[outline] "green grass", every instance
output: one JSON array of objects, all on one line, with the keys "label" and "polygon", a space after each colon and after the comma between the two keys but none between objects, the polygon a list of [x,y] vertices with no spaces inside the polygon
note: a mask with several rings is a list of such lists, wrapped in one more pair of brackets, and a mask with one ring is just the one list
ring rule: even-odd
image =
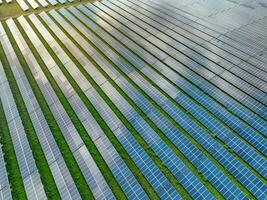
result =
[{"label": "green grass", "polygon": [[[27,40],[26,40],[39,64],[41,67],[47,78],[57,95],[64,108],[68,114],[70,118],[85,144],[95,161],[97,165],[104,177],[114,194],[118,199],[126,199],[126,197],[122,190],[120,186],[116,181],[111,171],[104,160],[97,148],[89,136],[79,119],[70,105],[68,101],[53,78],[42,59],[35,48],[32,44],[29,39]],[[40,35],[38,31],[30,21],[29,19],[28,21],[43,44],[45,44],[44,40]],[[48,48],[49,53],[52,54],[53,52]],[[29,38],[25,35],[24,34],[25,38]]]},{"label": "green grass", "polygon": [[[158,199],[157,195],[143,175],[114,135],[97,111],[84,94],[77,83],[67,71],[52,50],[34,27],[37,34],[67,78],[86,106],[96,119],[107,136],[128,166],[151,199]],[[187,192],[155,154],[134,128],[92,78],[83,68],[62,43],[50,29],[49,31],[64,50],[101,96],[132,134],[139,143],[162,171],[168,179],[174,186],[179,193],[186,199],[191,198]],[[120,187],[106,165],[102,163],[103,159],[95,146],[92,147],[93,143],[87,135],[86,131],[61,91],[47,69],[43,69],[45,65],[32,44],[30,49],[34,49],[34,54],[49,80],[64,106],[82,137],[97,163],[100,169],[115,195],[120,199],[124,199],[125,197]],[[151,121],[141,110],[102,69],[67,33],[60,25],[56,22],[61,29],[66,33],[71,40],[86,56],[108,80],[113,86],[147,122],[161,138],[190,169],[196,176],[212,193],[218,199],[222,199],[222,195],[213,187],[197,169],[158,128],[156,124]],[[85,39],[119,71],[121,75],[125,78],[140,92],[183,134],[206,156],[236,185],[251,199],[255,197],[241,184],[205,149],[188,133],[176,122],[149,96],[125,74],[79,31],[74,27],[82,36]],[[131,66],[146,80],[150,83],[158,90],[179,109],[185,113],[204,130],[231,153],[245,166],[257,176],[262,181],[266,184],[266,180],[249,165],[206,127],[191,114],[171,98],[170,96],[139,70],[134,67],[129,61],[124,58],[123,59]],[[51,123],[50,127],[52,131],[55,129],[55,137],[58,143],[63,139],[56,135],[61,134],[59,129],[53,118],[48,106],[45,102],[44,98],[38,88],[36,88],[36,83],[32,80],[31,86],[38,97],[38,101],[42,104],[42,110],[45,114],[46,118]],[[186,95],[203,109],[222,123],[224,123],[209,111],[182,90],[160,72],[159,75],[170,83],[182,93]],[[77,173],[77,166],[72,165],[76,162],[72,160],[71,164],[68,165],[69,169],[73,168],[72,177]],[[27,68],[24,59],[23,60],[16,49],[17,54],[24,68]],[[104,41],[101,37],[94,33],[98,37],[112,49],[122,58],[120,54],[111,46]],[[61,144],[61,152],[72,153],[67,150],[63,147],[67,144]],[[80,176],[75,177],[76,184],[82,185],[84,179],[78,183]],[[251,145],[241,138],[245,143],[251,147],[258,153],[262,154]],[[223,124],[227,128],[234,134],[239,135]],[[29,131],[33,133],[31,125],[29,124]],[[234,113],[226,108],[232,115]],[[66,161],[70,156],[66,155]],[[27,76],[28,77],[29,70],[27,69]],[[174,73],[181,74],[174,70]],[[1,8],[0,10],[0,19],[1,17]],[[80,187],[80,193],[83,191]],[[154,68],[147,63],[152,69]],[[128,47],[121,43],[124,46],[129,49]],[[206,94],[201,88],[200,90]],[[24,118],[27,119],[27,114]],[[14,12],[16,12],[15,5]],[[166,65],[172,70],[170,66]],[[32,77],[29,79],[35,79]],[[30,23],[33,28],[34,26]],[[199,87],[194,84],[194,86]]]},{"label": "green grass", "polygon": [[1,5],[0,6],[0,20],[13,16],[22,15],[23,13],[23,12],[16,1],[14,0],[10,3],[9,4],[5,3]]},{"label": "green grass", "polygon": [[[52,134],[56,142],[68,168],[71,175],[75,183],[80,194],[83,199],[92,199],[94,198],[86,181],[73,155],[59,127],[45,99],[28,66],[22,54],[13,37],[14,36],[10,37],[12,45],[17,54],[21,64],[33,91],[47,122],[50,128]],[[7,31],[7,34],[12,35],[11,32]]]},{"label": "green grass", "polygon": [[[4,2],[1,6],[0,4],[0,21],[1,21],[5,20],[11,17],[14,18],[14,17],[18,17],[21,15],[28,15],[32,13],[39,13],[43,11],[48,11],[54,9],[58,9],[63,7],[74,6],[78,5],[82,3],[92,2],[95,0],[75,0],[72,2],[67,2],[63,4],[59,3],[57,5],[53,6],[50,4],[46,7],[42,7],[39,3],[39,8],[35,9],[31,8],[31,6],[29,6],[30,10],[23,12],[16,0],[14,0],[10,3],[9,4],[5,3]],[[27,2],[26,0],[25,2]]]},{"label": "green grass", "polygon": [[2,103],[0,101],[0,144],[2,144],[2,148],[4,156],[4,159],[6,163],[6,168],[10,185],[11,187],[11,194],[13,199],[22,200],[26,199],[26,193],[24,187],[23,181],[21,176],[20,171],[17,160],[13,144],[10,134],[7,121],[6,120],[4,112]]},{"label": "green grass", "polygon": [[[183,159],[185,161],[187,160],[175,146],[170,144],[170,142],[151,120],[147,117],[145,113],[143,113],[131,99],[125,94],[115,82],[111,80],[105,72],[98,66],[98,68],[101,72],[101,73],[105,75],[105,76],[120,94],[127,100],[129,104],[135,108],[136,110],[147,122],[161,138],[164,142],[168,144],[171,148],[178,156],[178,157],[183,156],[182,160]],[[106,58],[113,66],[115,68],[129,81],[136,87],[139,92],[141,91],[142,92],[127,76],[125,76],[121,70],[110,60],[95,46],[85,37],[84,38],[90,43],[94,46],[94,48],[98,50],[100,54]],[[180,188],[176,188],[179,192],[185,195],[185,196],[188,195],[186,191],[183,188],[179,187]],[[169,171],[165,174],[171,181],[175,177],[169,177],[171,176],[171,172]],[[190,165],[189,168],[192,168],[196,175],[199,175],[198,171],[194,170],[194,166],[186,162],[186,163]],[[174,184],[182,186],[178,183]],[[118,114],[118,116],[119,116],[123,114]],[[86,53],[83,49],[84,53]],[[139,138],[139,142],[141,142]],[[165,170],[167,169],[165,166]],[[185,198],[189,198],[188,196]],[[152,102],[153,104],[155,103],[153,102]],[[133,127],[130,128],[133,129]],[[163,165],[162,162],[161,165]],[[79,32],[77,29],[76,30]]]},{"label": "green grass", "polygon": [[[41,180],[43,184],[45,192],[48,198],[53,199],[60,199],[60,197],[56,186],[51,172],[46,159],[45,158],[44,154],[37,136],[32,123],[28,112],[27,111],[26,107],[19,89],[5,54],[4,54],[2,46],[1,45],[0,52],[1,56],[0,58],[2,61],[6,74],[8,80],[19,112],[25,131],[32,153],[34,159],[41,178]],[[4,23],[3,25],[6,30],[6,26]]]}]

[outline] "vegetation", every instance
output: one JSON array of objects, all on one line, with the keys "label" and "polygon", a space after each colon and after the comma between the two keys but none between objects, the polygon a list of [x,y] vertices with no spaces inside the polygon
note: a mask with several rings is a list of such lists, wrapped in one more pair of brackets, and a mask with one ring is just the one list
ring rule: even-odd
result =
[{"label": "vegetation", "polygon": [[32,13],[39,13],[43,11],[48,11],[54,9],[58,9],[64,7],[79,5],[79,4],[88,2],[92,2],[94,0],[75,0],[72,2],[67,2],[63,4],[60,4],[60,3],[54,6],[50,5],[50,3],[48,7],[40,7],[36,9],[35,10],[31,8],[27,11],[23,12],[16,0],[13,0],[12,2],[8,4],[6,3],[1,4],[0,7],[0,21],[6,20],[8,18],[13,17],[17,17],[21,15],[28,15]]}]

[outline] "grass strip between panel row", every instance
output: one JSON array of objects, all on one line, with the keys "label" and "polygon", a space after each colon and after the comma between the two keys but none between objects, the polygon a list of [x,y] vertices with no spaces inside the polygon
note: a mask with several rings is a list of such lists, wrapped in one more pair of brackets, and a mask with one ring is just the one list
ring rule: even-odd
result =
[{"label": "grass strip between panel row", "polygon": [[[175,153],[187,166],[201,181],[206,187],[212,191],[213,191],[214,196],[215,195],[218,199],[220,196],[219,192],[218,194],[215,189],[211,189],[212,187],[205,179],[201,174],[188,160],[177,147],[175,147],[167,137],[161,131],[156,125],[155,123],[151,121],[141,109],[132,101],[130,97],[128,97],[126,93],[113,81],[109,78],[109,79],[111,83],[115,88],[127,101],[143,118],[150,126],[160,137]],[[143,95],[147,96],[145,92],[139,87],[126,75],[111,61],[98,49],[98,50],[113,66],[116,70],[120,72],[120,74],[136,88]],[[179,188],[176,188],[177,190],[186,196],[187,192],[183,189]],[[112,47],[107,43],[106,43],[111,49],[115,51],[116,54],[122,58],[120,54]],[[150,103],[152,103],[155,107],[156,103],[151,99],[149,99]],[[107,77],[108,75],[101,69],[100,71]],[[128,61],[124,59],[129,65],[131,65]],[[84,38],[89,42],[90,42],[85,36]],[[170,177],[169,180],[173,178],[175,179],[175,177]],[[168,171],[169,175],[172,174],[170,173],[172,172]],[[98,37],[103,41],[102,38]],[[180,187],[182,187],[181,184]]]},{"label": "grass strip between panel row", "polygon": [[[154,102],[154,100],[149,97],[142,89],[134,83],[132,81],[132,83],[143,95],[147,97],[147,98],[153,105],[157,107],[162,114],[170,121],[185,135],[193,142],[193,144],[197,145],[200,150],[231,180],[232,181],[244,192],[248,195],[252,195],[244,186],[237,181],[236,180],[228,171],[224,169],[224,167],[213,158],[211,154],[206,151],[201,145],[197,144],[197,141],[191,136],[176,122],[158,105]],[[259,174],[249,165],[241,158],[235,153],[233,152],[229,146],[228,146],[209,130],[191,114],[180,105],[176,102],[164,91],[160,88],[152,81],[147,77],[138,69],[134,67],[131,63],[124,58],[125,61],[131,66],[146,80],[150,83],[156,88],[173,103],[177,107],[185,113],[195,122],[218,142],[223,146],[231,153],[244,165],[258,177],[261,181],[265,182]],[[116,50],[107,43],[105,44],[109,45],[115,52]],[[128,77],[124,77],[130,81],[131,81]],[[125,45],[121,43],[123,46],[127,48]],[[146,64],[151,67],[151,65],[147,63]],[[196,104],[200,105],[197,101]],[[120,55],[118,52],[116,53]],[[121,41],[116,40],[119,42]]]},{"label": "grass strip between panel row", "polygon": [[[11,136],[9,130],[7,121],[5,117],[5,115],[1,101],[0,102],[0,146],[2,143],[2,150],[4,155],[4,159],[6,164],[6,168],[11,189],[11,194],[13,199],[22,200],[28,199],[27,198],[22,178],[21,176],[19,167],[14,148]],[[0,50],[1,54],[3,50]]]}]

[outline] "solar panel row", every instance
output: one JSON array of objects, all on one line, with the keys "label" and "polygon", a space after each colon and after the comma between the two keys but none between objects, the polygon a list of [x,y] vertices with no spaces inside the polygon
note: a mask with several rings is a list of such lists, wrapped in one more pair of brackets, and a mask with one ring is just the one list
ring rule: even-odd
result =
[{"label": "solar panel row", "polygon": [[209,198],[213,199],[212,195],[205,188],[194,175],[173,152],[160,138],[138,113],[123,99],[113,87],[108,83],[103,84],[101,88],[109,95],[113,102],[130,122],[137,131],[144,139],[158,156],[185,188],[192,197],[196,199],[199,198]]},{"label": "solar panel row", "polygon": [[[163,189],[159,188],[161,190],[161,194],[159,192],[159,195],[162,195],[166,197],[169,195],[165,193],[162,193]],[[88,92],[86,92],[87,94],[91,96],[91,92],[93,91],[88,90]],[[157,182],[155,180],[155,177],[154,180],[151,182],[155,185]],[[147,164],[143,164],[143,166],[149,165],[148,162]],[[158,178],[160,179],[156,179],[157,180],[162,180],[162,178]],[[79,83],[82,81],[78,80],[78,84]],[[165,187],[171,189],[170,187],[164,186]],[[131,149],[126,148],[127,150],[131,150],[132,151]],[[113,129],[115,128],[113,127],[109,127]],[[177,195],[177,194],[174,193],[174,195],[178,196]],[[100,106],[103,107],[103,105]],[[149,175],[152,176],[152,174]],[[157,185],[159,184],[160,186],[159,182]],[[145,173],[147,173],[146,171]]]},{"label": "solar panel row", "polygon": [[[158,111],[153,107],[151,103],[150,103],[133,87],[126,83],[126,80],[122,78],[118,78],[116,81],[127,95],[133,99],[133,100],[143,111],[159,128],[175,145],[196,167],[199,171],[203,173],[206,178],[227,198],[231,198],[239,196],[240,199],[244,198],[242,192],[237,189],[212,163],[208,158],[204,155],[185,137],[181,133]],[[225,177],[217,181],[216,177]]]},{"label": "solar panel row", "polygon": [[[220,128],[220,124],[219,126],[217,122],[217,126],[212,126],[211,131],[212,131],[216,133],[221,134],[221,131],[220,133],[221,129],[220,131],[216,131],[220,129],[217,128],[223,129],[225,128],[221,126]],[[257,167],[261,168],[260,171],[263,175],[264,173],[264,169],[265,171],[264,167],[261,167],[265,165],[264,162],[262,166],[255,165]],[[211,123],[216,123],[216,121],[208,120],[210,121],[205,121],[208,123],[213,124]],[[125,51],[126,53],[126,50],[123,50],[122,53],[123,55]],[[203,118],[200,119],[206,120],[207,119],[203,117]],[[263,161],[263,159],[259,157],[260,160]],[[254,163],[255,162],[251,162],[252,165],[254,165]],[[233,148],[233,145],[231,146],[234,150],[236,148]],[[239,145],[238,147],[235,147],[239,149],[240,149]],[[108,41],[109,44],[112,44],[110,43],[112,42]],[[243,142],[239,141],[240,144],[243,144],[241,143]],[[81,19],[82,19],[80,15],[79,17]],[[188,107],[185,108],[188,110]],[[226,130],[223,132],[227,132]],[[206,125],[205,122],[203,123]],[[77,24],[76,22],[75,24]],[[214,130],[215,128],[216,130]],[[236,139],[238,139],[237,137]],[[255,153],[254,155],[256,155]],[[249,154],[248,155],[249,157]]]},{"label": "solar panel row", "polygon": [[[137,99],[140,99],[140,101],[145,101],[142,99],[137,95],[136,95]],[[80,19],[82,19],[80,15],[79,18]],[[126,91],[125,87],[123,90]],[[143,107],[141,106],[140,106],[141,108]],[[148,109],[147,109],[147,110],[151,111]],[[121,79],[116,79],[119,80]],[[130,96],[129,93],[128,95]],[[75,24],[77,24],[76,22]],[[134,96],[134,95],[133,94],[133,96]],[[146,114],[147,114],[147,113],[146,112]]]},{"label": "solar panel row", "polygon": [[78,24],[76,21],[74,24]]},{"label": "solar panel row", "polygon": [[[74,30],[72,31],[72,28],[70,27],[69,26],[66,30],[70,31],[69,32],[74,32]],[[64,24],[66,23],[63,23],[63,19],[61,19],[60,22],[60,24]],[[52,14],[53,16],[56,15],[54,11]],[[60,17],[57,15],[58,16],[57,19]],[[59,29],[57,32],[58,34]],[[81,45],[81,44],[80,43],[80,45]]]},{"label": "solar panel row", "polygon": [[[178,195],[171,186],[166,186],[169,184],[166,179],[160,172],[152,162],[152,161],[148,156],[148,155],[142,157],[137,160],[136,160],[138,156],[137,151],[142,152],[141,156],[144,152],[135,140],[135,144],[133,143],[134,141],[133,137],[131,137],[130,133],[123,127],[121,122],[117,122],[112,126],[108,126],[114,131],[118,128],[117,132],[123,132],[125,135],[127,132],[127,136],[126,140],[128,141],[127,146],[125,146],[125,149],[131,153],[135,153],[133,154],[135,155],[129,154],[136,157],[133,157],[133,159],[140,168],[140,169],[145,168],[145,169],[141,171],[143,172],[151,183],[155,187],[158,192],[159,195],[163,198],[167,198],[169,194],[174,196]],[[87,90],[86,94],[91,97],[90,100],[94,97],[94,98],[98,98],[97,104],[92,104],[98,106],[100,101],[102,100],[103,104],[101,104],[101,110],[105,106],[103,101],[96,91],[92,88]],[[112,117],[112,121],[116,119],[116,117],[112,111],[110,110],[110,111],[109,117]],[[77,83],[80,85],[87,81],[84,81],[80,78],[77,77]],[[106,107],[104,110],[111,109],[106,105]],[[164,188],[168,188],[168,190],[164,193]],[[153,170],[155,174],[156,175],[152,174],[152,173],[151,169],[155,169]],[[121,137],[117,136],[120,141],[122,140]],[[92,73],[91,74],[96,70],[92,69]],[[136,148],[131,147],[133,144]],[[75,108],[75,110],[79,110],[79,108]],[[161,189],[160,185],[164,185]],[[157,181],[162,180],[162,183]],[[87,117],[88,117],[88,113],[87,115],[83,115]],[[102,114],[101,116],[105,119],[105,118]],[[121,125],[120,129],[118,126],[121,124]],[[72,66],[73,70],[75,66]],[[110,116],[112,113],[114,115]],[[52,43],[55,44],[55,41]],[[117,135],[116,133],[115,131],[115,135]],[[149,162],[145,161],[149,160]],[[129,142],[131,141],[132,143]]]},{"label": "solar panel row", "polygon": [[[33,9],[35,10],[41,7],[47,7],[51,4],[53,6],[57,5],[58,3],[63,4],[65,4],[67,2],[73,2],[73,0],[41,0],[16,0],[16,1],[20,7],[23,11],[28,11],[29,9]],[[7,4],[12,2],[12,0],[5,0]],[[0,6],[5,1],[0,0]]]},{"label": "solar panel row", "polygon": [[[36,165],[33,157],[21,119],[20,119],[18,111],[8,82],[4,82],[1,86],[1,97],[10,133],[13,143],[20,170],[23,179],[25,190],[27,194],[28,198],[39,198],[41,199],[46,197]],[[2,32],[1,39],[1,43],[4,48],[5,52],[10,59],[16,57],[15,53],[13,49],[3,28],[2,24],[0,24],[1,34]],[[12,62],[11,67],[16,69],[19,67]]]},{"label": "solar panel row", "polygon": [[[238,49],[242,51],[242,53],[246,53],[250,55],[254,55],[257,51],[255,46],[248,43],[249,40],[240,40],[237,36],[236,38],[226,35],[219,35],[222,33],[226,33],[225,27],[220,24],[222,23],[215,23],[211,20],[208,21],[204,19],[200,19],[196,20],[197,18],[195,14],[194,15],[194,11],[189,14],[189,7],[185,10],[178,8],[176,5],[172,4],[172,5],[165,1],[164,2],[160,1],[153,1],[153,3],[149,0],[145,2],[148,3],[153,7],[157,6],[156,7],[162,10],[170,11],[172,12],[168,12],[168,15],[174,15],[179,13],[179,16],[185,16],[189,19],[191,19],[195,22],[189,21],[187,23],[197,28],[200,28],[202,31],[207,32],[215,37],[219,36],[218,39],[222,41],[229,41],[226,43],[227,47],[233,47],[234,49]],[[239,5],[241,5],[236,7],[242,7],[242,4],[248,4],[251,2],[247,1],[241,2],[234,2]],[[252,3],[255,3],[262,6],[261,10],[264,6],[264,3],[263,3],[259,1],[255,1]],[[247,12],[245,12],[240,11],[239,14],[245,16]],[[222,43],[225,47],[226,47],[224,43]],[[246,48],[248,44],[249,48]],[[221,20],[225,20],[223,19],[221,18]],[[246,45],[243,43],[247,43]],[[240,51],[238,54],[240,55]],[[236,23],[237,24],[240,22]]]},{"label": "solar panel row", "polygon": [[87,93],[91,101],[105,121],[113,131],[115,135],[122,144],[126,150],[132,158],[136,164],[141,170],[143,174],[144,174],[160,197],[165,199],[180,198],[179,195],[166,179],[162,173],[155,165],[152,160],[145,152],[126,128],[118,118],[112,111],[104,101],[97,93],[97,92],[90,89]]},{"label": "solar panel row", "polygon": [[[235,55],[234,55],[226,50],[215,45],[207,40],[203,40],[200,36],[183,29],[178,26],[172,30],[165,31],[167,32],[165,33],[170,33],[170,35],[174,35],[171,33],[176,32],[173,37],[178,34],[181,35],[181,33],[183,33],[182,35],[187,38],[189,38],[198,44],[207,49],[219,55],[220,57],[230,61],[233,64],[238,65],[240,62],[245,61],[247,56],[241,59]],[[140,6],[150,13],[153,13],[153,16],[159,11],[147,5],[142,2],[132,2],[137,5]],[[174,24],[179,25],[181,25],[180,19],[178,18],[169,17],[168,14],[166,16],[159,15],[156,15],[163,18],[167,21],[169,21]],[[238,71],[237,70],[235,74],[245,77],[245,81],[247,79],[246,78],[243,74]],[[230,66],[225,66],[228,68],[233,65],[229,63],[227,64]],[[253,76],[253,78],[257,80],[257,76]],[[177,24],[177,20],[179,20],[179,23]],[[167,13],[164,11],[164,15]],[[255,67],[251,65],[252,68]],[[250,71],[248,67],[248,72]],[[177,39],[180,38],[179,36]],[[239,66],[236,67],[239,68]],[[245,70],[247,69],[246,67]],[[256,85],[259,86],[261,85]]]},{"label": "solar panel row", "polygon": [[[211,39],[209,42],[222,48],[225,49],[230,52],[231,51],[236,56],[242,57],[242,59],[247,61],[240,64],[241,67],[244,68],[252,73],[256,75],[255,70],[260,70],[262,73],[262,68],[258,68],[258,69],[254,66],[252,66],[256,64],[252,62],[251,63],[249,58],[248,61],[247,58],[248,54],[250,56],[254,54],[249,51],[254,48],[251,46],[248,48],[243,45],[239,42],[238,44],[234,39],[222,35],[219,37],[217,37],[218,34],[210,29],[211,24],[205,24],[210,26],[207,28],[197,23],[201,23],[201,19],[197,22],[188,22],[188,20],[184,20],[185,25],[183,25],[186,29],[190,28],[190,31],[192,26],[195,33],[197,30],[197,34],[202,36],[203,38],[203,32],[205,33],[205,37],[207,37],[206,33],[207,34],[213,35],[213,36],[218,38],[216,39]],[[181,16],[186,13],[181,12],[181,10],[175,9],[172,7],[166,8],[164,4],[160,6],[156,4],[154,0],[153,4],[148,5],[151,7],[156,8],[157,8],[157,11],[160,11],[169,16],[175,17],[172,13],[176,12],[178,15],[177,11],[179,11],[179,18],[175,18],[178,20],[181,19]],[[264,78],[264,74],[261,74],[257,73],[257,77],[267,80]],[[250,82],[254,82],[254,80],[250,79],[249,80]],[[213,23],[213,29],[215,25]],[[171,11],[172,12],[167,12],[167,11]],[[231,68],[230,71],[232,71]]]},{"label": "solar panel row", "polygon": [[[191,59],[197,63],[201,63],[200,57],[202,58],[200,51],[194,51],[193,49],[189,48],[180,41],[173,42],[173,40],[169,41],[170,40],[164,40],[164,38],[171,38],[165,34],[165,37],[162,37],[163,31],[159,33],[160,29],[157,27],[161,24],[153,24],[153,20],[150,19],[144,15],[136,11],[121,3],[116,1],[112,1],[113,6],[118,12],[123,13],[122,9],[126,9],[129,13],[124,14],[127,16],[131,16],[131,19],[136,22],[136,21],[140,22],[140,18],[146,27],[148,26],[153,30],[148,30],[151,34],[155,35],[147,38],[150,41],[155,44],[159,44],[162,50],[163,49],[170,54],[182,52],[186,55],[186,57]],[[235,86],[228,83],[227,92],[240,100],[241,102],[257,112],[260,116],[264,113],[261,111],[266,111],[266,106],[253,98],[253,96],[249,96],[240,90],[236,93],[237,89]],[[197,69],[195,68],[193,69],[198,71],[201,75],[209,80],[211,78],[207,76],[205,71],[208,71],[210,75],[216,76],[215,75],[206,63],[207,62],[212,61],[212,63],[217,63],[210,59],[206,60],[207,58],[203,57],[202,65],[198,64]],[[225,81],[217,75],[216,77],[222,85]],[[213,66],[217,72],[220,68],[220,65],[216,65],[216,68]],[[167,48],[166,43],[173,48]],[[206,54],[208,53],[204,54],[207,56],[212,53]],[[189,67],[197,67],[195,65]],[[245,102],[244,98],[248,99]],[[227,61],[223,61],[224,64]],[[102,2],[105,3],[105,1]],[[167,27],[164,28],[167,29]]]}]

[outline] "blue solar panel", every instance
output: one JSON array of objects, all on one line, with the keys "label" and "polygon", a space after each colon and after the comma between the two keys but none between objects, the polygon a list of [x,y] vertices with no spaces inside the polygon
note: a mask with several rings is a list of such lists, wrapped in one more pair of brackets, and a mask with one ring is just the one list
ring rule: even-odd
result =
[{"label": "blue solar panel", "polygon": [[106,83],[101,87],[119,109],[124,115],[131,123],[138,133],[139,133],[158,156],[169,169],[177,178],[186,189],[193,198],[205,197],[212,198],[211,194],[205,189],[205,188],[188,169],[181,161],[172,151],[159,137],[153,130],[136,111],[133,110],[128,104],[112,87],[109,83]]},{"label": "blue solar panel", "polygon": [[[241,199],[245,197],[244,196],[241,191],[238,190],[212,163],[208,158],[204,155],[186,138],[182,134],[158,111],[148,101],[148,100],[143,97],[138,91],[128,84],[126,80],[122,78],[117,78],[116,82],[123,90],[127,95],[133,99],[133,100],[140,108],[161,130],[176,146],[195,166],[198,170],[202,172],[213,185],[227,198],[234,198],[233,194],[236,193]],[[216,177],[224,177],[224,179],[217,180]],[[232,194],[228,192],[230,191],[233,192]]]},{"label": "blue solar panel", "polygon": [[[168,75],[167,77],[171,79],[174,83],[178,85],[185,91],[200,102],[203,106],[204,105],[215,114],[221,118],[228,125],[239,133],[240,133],[244,134],[246,139],[251,142],[254,146],[264,153],[267,152],[263,149],[265,149],[264,144],[262,144],[262,138],[250,128],[241,123],[233,116],[218,106],[215,102],[211,102],[211,100],[209,99],[204,99],[204,97],[206,97],[193,87],[191,85],[187,86],[189,83],[187,84],[183,83],[187,81],[182,78],[177,75],[176,76],[165,68],[161,73],[169,74]],[[89,14],[85,8],[81,6],[79,6],[80,9],[89,16]],[[193,93],[192,90],[196,90],[196,91],[200,96],[201,94],[201,98]],[[144,54],[143,52],[137,53],[138,55],[143,56]],[[131,50],[135,51],[137,45],[135,45]],[[108,18],[108,22],[112,22],[112,19]],[[119,30],[122,30],[121,26],[119,26]],[[98,15],[101,11],[97,10]],[[144,57],[145,61],[147,57],[147,56]],[[223,112],[222,115],[219,111]],[[153,60],[152,63],[149,63],[153,65]],[[118,34],[114,35],[116,37],[117,35]],[[129,46],[129,44],[125,43],[126,44]],[[90,16],[94,17],[92,15],[92,14]],[[230,120],[232,117],[232,121]],[[93,8],[97,9],[96,7]],[[92,8],[92,6],[89,7]],[[151,50],[150,47],[149,50]],[[190,87],[189,89],[187,88]]]},{"label": "blue solar panel", "polygon": [[[148,37],[147,39],[151,42],[157,45],[162,49],[168,53],[171,54],[177,50],[171,48],[173,44],[173,43],[168,44],[168,45],[165,43],[163,43],[156,38],[154,37]],[[262,112],[260,112],[260,109],[266,110],[263,105],[259,104],[260,103],[256,101],[250,97],[246,97],[251,99],[251,101],[247,102],[242,101],[242,97],[239,95],[235,95],[232,93],[229,94],[232,95],[246,105],[251,106],[254,108],[255,108],[257,104],[258,108],[259,109],[254,111],[258,111],[259,114],[262,114]],[[208,80],[212,78],[213,77],[209,76],[207,78],[207,73],[204,73],[204,68],[198,64],[198,67],[196,69],[196,67],[192,70],[197,70],[197,72],[201,74],[204,77],[208,79]],[[187,50],[192,53],[188,53],[187,61],[188,59],[192,59],[191,57],[195,55],[199,57],[200,55],[194,51],[194,52],[191,50]],[[180,47],[179,46],[179,51],[182,52],[188,48]],[[123,4],[116,2],[118,1],[112,1],[112,3],[119,4],[120,6]],[[117,7],[118,12],[123,13],[124,13],[122,10]],[[218,66],[217,66],[213,68],[216,70],[218,69]],[[235,87],[231,85],[231,89],[235,89]],[[209,73],[208,74],[212,72],[205,70]],[[106,1],[104,1],[102,2],[106,4]],[[128,13],[125,15],[127,16],[130,14]],[[197,65],[197,63],[194,63],[196,64],[192,66],[195,66]],[[191,64],[189,67],[191,68],[192,67]],[[205,64],[206,66],[206,62],[207,62],[206,60]],[[150,24],[149,22],[146,23]],[[154,33],[152,32],[151,32],[152,34]],[[159,37],[160,39],[162,38],[160,37]],[[238,92],[241,93],[241,91]],[[125,7],[124,5],[123,8]],[[253,106],[252,104],[253,101]],[[145,19],[147,19],[146,17]],[[202,70],[199,70],[200,69]]]},{"label": "blue solar panel", "polygon": [[[187,60],[186,58],[184,59],[180,59],[184,57],[183,55],[179,54],[179,57],[177,54],[177,56],[179,59],[179,61],[183,61],[184,60],[187,65],[190,66],[192,66],[188,63],[187,62],[189,61],[187,57]],[[110,14],[112,14],[113,13],[112,9],[109,13]],[[208,80],[209,79],[210,79],[214,76],[209,76]],[[206,72],[205,75],[209,74],[209,72]],[[166,51],[169,53],[170,51],[167,49]],[[98,3],[98,7],[99,6],[101,7],[101,3],[100,5]],[[118,20],[122,20],[120,17]],[[195,68],[196,70],[199,68]],[[126,24],[127,26],[127,23],[123,23]],[[162,46],[159,47],[162,48]],[[250,122],[251,124],[251,119]],[[256,127],[259,128],[261,127]],[[174,67],[173,65],[172,67]],[[194,80],[193,78],[192,80]],[[110,6],[110,3],[109,4]],[[91,9],[91,6],[90,7]],[[239,112],[238,113],[239,115]],[[262,131],[262,128],[261,129]]]},{"label": "blue solar panel", "polygon": [[181,198],[176,192],[174,188],[170,184],[164,176],[155,165],[149,156],[145,152],[130,133],[125,127],[119,120],[108,106],[104,101],[97,93],[96,91],[91,89],[86,93],[89,99],[93,104],[105,121],[109,126],[112,130],[114,134],[119,140],[126,150],[150,183],[161,198],[168,199],[172,196],[176,198]]},{"label": "blue solar panel", "polygon": [[[265,174],[265,170],[263,166],[265,166],[265,164],[264,159],[260,157],[255,153],[243,144],[242,141],[237,141],[236,144],[228,142],[225,142],[232,148],[238,152],[240,151],[240,145],[244,145],[243,146],[242,150],[249,156],[244,156],[244,158],[262,174]],[[221,133],[222,130],[228,132],[227,135],[232,134],[219,123],[207,113],[201,110],[197,110],[202,112],[201,116],[199,115],[194,115],[196,118],[200,120],[203,124],[220,137],[220,135],[223,136],[227,133]],[[129,57],[130,56],[126,53],[129,52],[129,51],[121,47],[114,46],[114,48],[120,52],[125,58]],[[91,23],[87,20],[83,20],[85,24]],[[152,80],[156,81],[161,77],[156,77]],[[256,158],[252,162],[251,158],[254,157],[258,158],[256,162]],[[188,111],[188,106],[183,105]],[[183,101],[185,102],[190,100],[191,99],[187,99]],[[262,163],[262,165],[261,166],[256,163]],[[131,60],[128,61],[135,65],[135,63],[131,62]],[[138,64],[137,68],[141,68]],[[236,137],[235,138],[236,140],[240,140]],[[193,103],[192,106],[196,106]],[[109,44],[110,43],[109,41],[111,40],[108,40]],[[96,29],[95,27],[95,31],[97,31]],[[127,54],[125,57],[125,53]],[[181,105],[181,102],[177,102],[180,103]],[[212,126],[209,125],[212,124]]]},{"label": "blue solar panel", "polygon": [[[264,173],[264,171],[262,167],[257,165],[255,165],[255,162],[251,162],[252,166],[253,164],[255,168],[256,167],[260,172]],[[113,47],[120,52],[124,55],[125,55],[125,49],[120,46],[122,48],[118,48],[117,45]],[[98,30],[95,26],[94,24],[93,29],[93,30],[97,32]],[[248,156],[249,157],[243,157],[247,160],[249,160],[250,157]],[[128,55],[125,56],[126,58],[130,56]],[[88,19],[87,21],[87,25],[89,23]],[[137,68],[140,68],[140,66],[137,66]],[[163,99],[161,98],[157,98],[157,100],[159,99]],[[103,35],[103,31],[101,34]],[[106,39],[105,37],[102,39]],[[149,94],[153,95],[152,93]],[[121,50],[124,49],[124,51]],[[159,104],[161,103],[159,102],[158,102]],[[217,127],[216,130],[218,130]],[[259,159],[261,159],[260,156]],[[147,90],[146,92],[148,93]],[[264,167],[264,162],[263,165]],[[239,148],[238,146],[237,148]]]}]

